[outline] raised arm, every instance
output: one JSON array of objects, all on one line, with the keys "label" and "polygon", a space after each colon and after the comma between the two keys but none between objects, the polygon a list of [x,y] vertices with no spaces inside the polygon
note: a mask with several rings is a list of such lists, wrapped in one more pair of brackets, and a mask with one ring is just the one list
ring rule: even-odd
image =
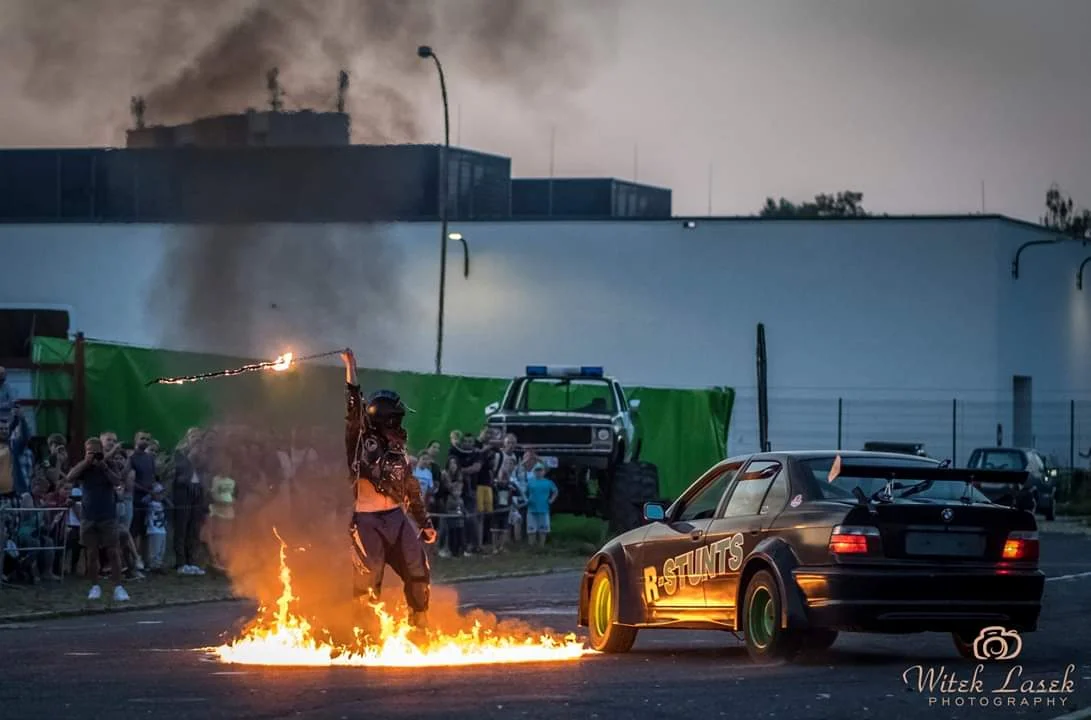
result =
[{"label": "raised arm", "polygon": [[340,354],[345,367],[346,399],[345,440],[346,458],[349,469],[354,471],[359,453],[359,443],[361,428],[361,399],[360,388],[358,383],[354,355],[349,348]]}]

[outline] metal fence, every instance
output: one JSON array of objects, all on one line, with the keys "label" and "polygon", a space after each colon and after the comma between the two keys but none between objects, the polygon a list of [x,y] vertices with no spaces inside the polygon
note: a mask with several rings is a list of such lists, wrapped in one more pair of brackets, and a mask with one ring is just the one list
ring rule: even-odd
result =
[{"label": "metal fence", "polygon": [[[1058,468],[1088,468],[1089,458],[1080,456],[1091,453],[1091,400],[1040,401],[1032,405],[1028,427],[1022,429],[1022,437],[1014,437],[1014,408],[1011,402],[951,399],[890,399],[794,398],[773,396],[769,400],[769,437],[773,449],[862,449],[866,441],[896,441],[922,443],[930,456],[951,459],[957,464],[964,464],[975,447],[1019,444],[1037,448]],[[737,397],[730,428],[728,452],[732,454],[753,451],[758,448],[756,398]]]},{"label": "metal fence", "polygon": [[21,507],[14,505],[0,508],[0,551],[5,571],[11,571],[0,574],[0,586],[4,583],[3,576],[9,574],[17,579],[33,574],[33,567],[37,567],[40,575],[54,573],[61,577],[65,574],[67,564],[64,557],[67,530],[65,520],[68,510],[64,508]]}]

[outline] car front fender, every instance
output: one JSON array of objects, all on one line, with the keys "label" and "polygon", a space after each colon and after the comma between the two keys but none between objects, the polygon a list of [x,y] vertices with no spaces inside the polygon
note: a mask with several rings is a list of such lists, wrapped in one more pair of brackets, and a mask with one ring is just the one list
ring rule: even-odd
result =
[{"label": "car front fender", "polygon": [[618,595],[618,623],[624,625],[637,625],[645,622],[645,607],[636,582],[630,560],[622,545],[615,543],[601,549],[586,563],[580,586],[578,610],[578,625],[585,628],[588,623],[587,614],[591,588],[595,573],[604,564],[608,565],[613,572]]}]

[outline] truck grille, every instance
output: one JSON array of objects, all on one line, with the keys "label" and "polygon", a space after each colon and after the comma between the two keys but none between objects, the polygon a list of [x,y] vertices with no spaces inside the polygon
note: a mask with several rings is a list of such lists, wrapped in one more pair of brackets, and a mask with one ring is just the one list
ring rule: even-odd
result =
[{"label": "truck grille", "polygon": [[507,432],[514,434],[519,445],[590,445],[592,441],[592,430],[588,427],[576,427],[556,425],[507,425]]}]

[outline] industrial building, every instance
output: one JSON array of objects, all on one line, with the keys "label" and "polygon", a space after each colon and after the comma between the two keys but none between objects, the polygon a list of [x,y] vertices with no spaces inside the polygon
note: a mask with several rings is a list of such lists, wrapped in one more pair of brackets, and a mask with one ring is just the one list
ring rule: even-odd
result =
[{"label": "industrial building", "polygon": [[[809,220],[671,217],[670,191],[606,179],[511,179],[511,159],[454,147],[450,163],[449,229],[466,243],[452,243],[446,286],[444,373],[507,376],[532,363],[601,364],[628,385],[687,387],[728,386],[739,393],[728,439],[730,452],[756,449],[755,326],[764,322],[769,346],[770,438],[774,447],[856,447],[871,439],[923,442],[930,453],[962,460],[972,446],[1002,442],[1040,446],[1066,465],[1091,444],[1091,287],[1081,281],[1091,250],[1078,241],[1060,240],[1038,225],[998,216],[871,217]],[[441,146],[293,145],[254,146],[252,131],[238,132],[226,147],[207,147],[225,136],[208,130],[181,133],[198,141],[181,149],[171,137],[135,142],[169,147],[0,151],[0,250],[10,271],[0,290],[5,352],[25,349],[25,334],[75,332],[115,342],[268,356],[289,341],[305,347],[360,346],[362,362],[372,367],[430,372],[434,369],[438,291]],[[149,301],[160,292],[178,250],[211,233],[216,242],[246,241],[253,265],[246,278],[254,298],[234,347],[194,347],[170,327],[182,311]],[[323,308],[335,303],[351,311],[340,326],[317,323],[308,296],[321,287]],[[286,277],[274,277],[276,248],[301,248]],[[358,293],[378,276],[387,290],[381,302]],[[312,266],[359,275],[336,285]],[[309,247],[337,256],[307,265]],[[111,272],[93,271],[111,257]]]}]

